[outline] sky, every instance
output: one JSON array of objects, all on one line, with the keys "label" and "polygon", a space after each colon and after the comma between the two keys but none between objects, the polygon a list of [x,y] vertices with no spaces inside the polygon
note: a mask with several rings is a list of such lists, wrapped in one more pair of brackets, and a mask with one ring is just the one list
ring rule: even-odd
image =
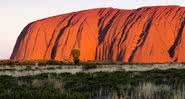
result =
[{"label": "sky", "polygon": [[185,5],[185,0],[0,0],[0,59],[9,59],[10,56],[12,52],[17,39],[23,28],[29,23],[36,20],[62,14],[86,9],[99,8],[106,7],[110,7],[124,9],[134,9],[139,8],[145,6],[167,5],[179,5],[184,7]]}]

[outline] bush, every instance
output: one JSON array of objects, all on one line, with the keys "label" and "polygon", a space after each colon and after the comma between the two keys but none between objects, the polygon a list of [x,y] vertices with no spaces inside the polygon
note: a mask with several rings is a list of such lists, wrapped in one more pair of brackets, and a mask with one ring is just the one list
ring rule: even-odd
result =
[{"label": "bush", "polygon": [[98,68],[96,67],[98,66],[94,63],[87,63],[85,64],[84,64],[82,68],[85,70]]},{"label": "bush", "polygon": [[79,55],[80,57],[80,50],[76,49],[74,49],[71,51],[71,55],[72,53],[74,63],[77,64],[80,62]]},{"label": "bush", "polygon": [[35,64],[40,65],[61,65],[65,63],[61,61],[51,60],[27,60],[21,61],[7,60],[1,60],[0,63],[0,65],[11,65],[9,66],[16,65],[30,65],[28,66],[33,65],[37,65]]}]

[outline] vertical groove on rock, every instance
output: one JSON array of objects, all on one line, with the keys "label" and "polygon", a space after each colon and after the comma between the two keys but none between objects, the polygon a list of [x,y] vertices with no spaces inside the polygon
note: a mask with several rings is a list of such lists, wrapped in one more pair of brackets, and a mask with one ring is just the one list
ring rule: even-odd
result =
[{"label": "vertical groove on rock", "polygon": [[[153,18],[149,19],[149,22],[148,20],[145,30],[144,28],[144,32],[139,35],[140,37],[139,38],[143,36],[144,40],[143,38],[143,42],[139,42],[140,40],[136,40],[139,41],[136,43],[140,45],[138,45],[136,46],[131,55],[129,59],[129,62],[133,62],[132,61],[136,52],[138,48],[139,47],[143,45],[149,33],[149,30],[152,24],[152,19]],[[139,44],[139,43],[140,43],[141,44]]]},{"label": "vertical groove on rock", "polygon": [[[98,39],[98,44],[100,44],[104,39],[107,33],[111,26],[111,25],[115,19],[115,18],[118,14],[120,10],[118,10],[114,16],[113,16],[105,27],[106,28],[101,29],[103,28],[101,26],[99,32],[99,38],[98,36],[99,41]],[[105,20],[105,18],[101,19],[104,20]],[[110,14],[112,13],[107,12]],[[100,21],[101,21],[101,20],[100,19]]]},{"label": "vertical groove on rock", "polygon": [[72,16],[69,20],[67,25],[64,27],[63,26],[63,30],[62,28],[60,32],[58,35],[54,44],[53,49],[52,47],[51,59],[55,59],[56,54],[57,50],[58,41],[62,35],[65,30],[65,29],[69,27],[72,20],[75,16],[76,14],[77,16],[77,13],[73,15]]},{"label": "vertical groove on rock", "polygon": [[173,58],[175,53],[175,49],[178,45],[180,41],[182,38],[181,39],[182,35],[182,32],[185,26],[185,19],[183,19],[183,22],[182,22],[178,32],[178,34],[175,40],[173,45],[171,47],[168,52],[169,52],[171,58]]},{"label": "vertical groove on rock", "polygon": [[[36,36],[34,42],[33,48],[32,51],[32,55],[34,53],[36,46],[39,33],[41,29],[42,28],[39,28],[36,34]],[[42,26],[42,25],[41,24],[41,26]]]},{"label": "vertical groove on rock", "polygon": [[48,44],[44,55],[44,59],[46,59],[46,57],[48,50],[51,45],[53,38],[54,40],[54,36],[56,32],[56,31],[61,25],[70,15],[69,15],[65,17],[64,17],[62,21],[58,23],[54,30],[53,31],[51,38],[52,39],[50,39]]}]

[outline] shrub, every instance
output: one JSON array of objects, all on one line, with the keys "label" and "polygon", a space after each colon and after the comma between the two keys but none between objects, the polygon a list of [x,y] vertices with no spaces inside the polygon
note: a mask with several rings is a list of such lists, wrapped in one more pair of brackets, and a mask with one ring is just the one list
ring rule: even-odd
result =
[{"label": "shrub", "polygon": [[73,60],[75,64],[78,64],[80,61],[79,57],[80,55],[80,50],[76,49],[73,49],[71,52],[72,57],[73,55]]},{"label": "shrub", "polygon": [[93,69],[97,68],[97,67],[96,63],[87,63],[82,65],[84,66],[82,67],[84,70]]}]

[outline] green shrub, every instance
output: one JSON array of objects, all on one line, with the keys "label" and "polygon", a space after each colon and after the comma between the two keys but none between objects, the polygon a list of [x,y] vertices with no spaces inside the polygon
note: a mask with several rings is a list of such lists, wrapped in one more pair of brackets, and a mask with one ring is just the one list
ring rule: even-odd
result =
[{"label": "green shrub", "polygon": [[93,69],[97,68],[97,67],[96,63],[87,63],[82,65],[84,66],[82,67],[84,70]]},{"label": "green shrub", "polygon": [[62,63],[63,62],[52,60],[48,60],[47,63],[49,65],[61,65]]},{"label": "green shrub", "polygon": [[79,56],[80,58],[80,50],[76,49],[73,49],[71,52],[72,57],[73,55],[73,60],[75,64],[78,64],[80,61]]}]

